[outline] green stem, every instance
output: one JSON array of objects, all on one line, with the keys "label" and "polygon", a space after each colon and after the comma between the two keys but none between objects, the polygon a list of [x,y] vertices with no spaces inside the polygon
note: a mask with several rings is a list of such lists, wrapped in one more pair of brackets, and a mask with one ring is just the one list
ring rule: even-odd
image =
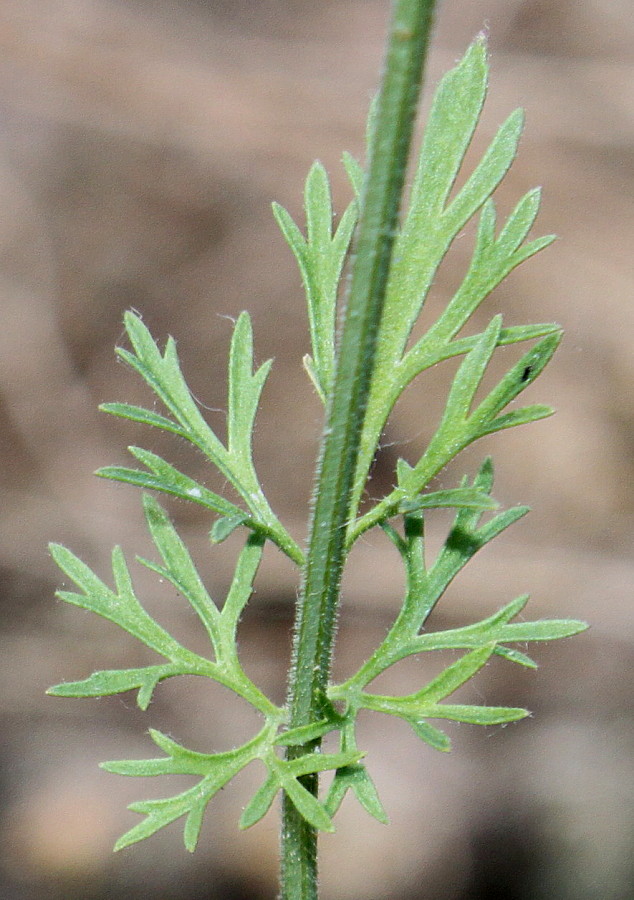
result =
[{"label": "green stem", "polygon": [[[329,679],[342,571],[346,556],[345,535],[369,388],[373,371],[377,334],[382,312],[425,56],[432,23],[435,0],[394,0],[385,67],[379,96],[376,119],[365,186],[348,298],[337,356],[335,376],[320,453],[309,546],[297,616],[289,694],[292,727],[303,726],[321,717],[322,701]],[[282,900],[317,900],[317,834],[285,796],[282,833]],[[316,748],[314,743],[288,749],[292,759]],[[316,795],[319,786],[316,774],[304,778],[303,785]]]}]

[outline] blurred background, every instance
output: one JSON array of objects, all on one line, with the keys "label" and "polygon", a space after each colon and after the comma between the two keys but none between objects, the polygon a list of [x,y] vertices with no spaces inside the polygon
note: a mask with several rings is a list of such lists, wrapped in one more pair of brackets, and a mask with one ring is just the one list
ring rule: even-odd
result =
[{"label": "blurred background", "polygon": [[[302,540],[321,411],[300,366],[308,345],[300,279],[269,210],[275,198],[302,222],[302,183],[314,157],[327,165],[340,213],[350,195],[339,159],[344,148],[361,157],[365,114],[377,82],[389,9],[384,0],[5,0],[0,7],[0,585],[2,590],[0,776],[2,795],[0,896],[6,900],[156,898],[163,900],[263,900],[276,896],[277,819],[273,813],[246,834],[237,832],[238,811],[262,774],[248,771],[211,804],[196,855],[183,851],[180,822],[141,845],[112,856],[114,839],[139,819],[124,808],[133,800],[176,793],[174,784],[137,782],[98,770],[100,760],[155,755],[146,728],[156,726],[196,750],[225,750],[252,734],[256,721],[224,692],[195,681],[162,685],[148,713],[139,713],[131,696],[83,702],[44,697],[46,686],[103,668],[151,663],[143,648],[104,621],[53,599],[61,580],[45,549],[49,539],[65,542],[108,580],[110,548],[150,555],[136,490],[93,478],[97,466],[127,462],[126,444],[144,445],[222,489],[183,446],[96,412],[102,401],[153,402],[133,374],[114,361],[125,309],[139,310],[157,339],[175,335],[187,377],[214,425],[223,429],[226,355],[233,317],[246,307],[253,315],[257,358],[276,358],[257,428],[257,463],[272,503],[297,538]],[[585,617],[594,627],[580,638],[535,648],[537,673],[497,660],[463,693],[465,701],[527,705],[535,717],[503,729],[450,726],[453,754],[435,753],[399,722],[371,716],[363,725],[368,761],[392,822],[385,829],[347,800],[338,817],[338,834],[323,838],[323,900],[630,900],[634,895],[634,748],[631,705],[633,683],[634,325],[634,19],[630,0],[444,0],[427,75],[427,92],[483,27],[490,33],[493,79],[475,149],[481,153],[500,122],[519,104],[528,111],[522,150],[498,198],[504,214],[529,187],[544,185],[537,235],[556,231],[561,241],[514,273],[481,307],[477,328],[501,310],[506,324],[558,320],[566,327],[566,341],[547,373],[529,390],[530,402],[553,402],[557,417],[474,446],[438,482],[448,488],[490,452],[497,458],[495,497],[505,506],[528,502],[534,511],[471,562],[433,618],[437,628],[475,621],[524,591],[533,594],[526,616]],[[336,669],[346,673],[382,635],[398,608],[403,579],[391,548],[377,535],[359,545],[346,580]],[[269,552],[240,636],[248,669],[277,701],[282,699],[297,578],[278,553]],[[390,423],[373,490],[388,489],[397,455],[413,458],[435,426],[451,363],[407,394]],[[193,549],[214,597],[224,597],[238,544],[231,541],[209,553],[206,518],[182,503],[169,508]],[[194,648],[204,649],[190,610],[141,572],[136,583],[149,608]],[[428,303],[431,313],[451,295],[467,265],[473,238],[467,233],[444,262]],[[410,690],[440,664],[420,660],[393,675],[396,690]],[[430,516],[432,551],[441,542],[448,519]]]}]

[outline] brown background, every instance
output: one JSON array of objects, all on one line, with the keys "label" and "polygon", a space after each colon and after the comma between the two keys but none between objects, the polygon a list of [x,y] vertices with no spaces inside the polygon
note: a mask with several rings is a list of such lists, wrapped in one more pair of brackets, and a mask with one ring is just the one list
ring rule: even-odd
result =
[{"label": "brown background", "polygon": [[[148,401],[134,376],[113,360],[125,308],[137,308],[157,338],[175,334],[190,383],[206,407],[222,409],[229,320],[245,307],[253,314],[258,359],[276,357],[257,431],[257,465],[277,511],[301,540],[321,411],[300,368],[308,344],[299,277],[269,212],[275,198],[300,219],[303,178],[315,156],[329,168],[340,211],[349,196],[338,157],[344,148],[361,155],[364,117],[377,78],[388,11],[387,0],[189,0],[5,0],[0,9],[0,487],[0,573],[3,607],[0,763],[3,803],[1,896],[11,900],[50,898],[272,898],[276,891],[276,823],[273,815],[244,835],[235,830],[240,807],[262,773],[250,771],[211,805],[196,856],[182,851],[180,823],[143,845],[112,857],[112,842],[138,819],[124,807],[136,798],[168,794],[166,784],[143,784],[101,772],[98,760],[153,754],[146,727],[159,727],[199,750],[224,749],[252,733],[255,722],[221,692],[193,683],[162,685],[148,714],[140,714],[130,697],[80,702],[45,698],[48,684],[87,675],[93,668],[143,663],[143,649],[102,621],[52,600],[60,579],[45,551],[49,538],[67,543],[107,578],[110,547],[119,541],[129,556],[148,552],[136,491],[92,478],[97,466],[126,461],[125,444],[139,442],[212,481],[185,449],[95,412],[102,400]],[[557,359],[529,395],[558,406],[558,417],[471,448],[441,481],[447,487],[492,451],[497,459],[496,497],[506,505],[527,501],[535,511],[469,565],[435,618],[439,628],[483,616],[523,591],[532,591],[529,615],[576,616],[592,621],[589,635],[537,650],[538,673],[493,663],[464,695],[467,702],[527,704],[535,718],[504,729],[450,728],[455,751],[447,757],[419,744],[404,725],[375,716],[363,724],[370,765],[393,823],[387,829],[365,818],[349,800],[340,813],[338,836],[323,838],[323,900],[497,900],[629,900],[634,893],[634,806],[632,698],[632,560],[634,397],[632,236],[634,232],[634,19],[631,0],[445,0],[428,72],[431,86],[484,26],[490,33],[493,84],[476,146],[482,150],[503,118],[518,104],[528,111],[521,154],[499,198],[502,212],[535,183],[545,186],[539,233],[557,232],[562,240],[513,275],[482,307],[479,326],[501,309],[507,323],[560,320],[568,333]],[[393,555],[379,536],[361,544],[347,581],[337,666],[343,673],[382,635],[397,607],[401,581]],[[240,643],[251,671],[281,700],[296,578],[278,555],[270,552]],[[432,429],[447,372],[408,393],[389,426],[388,448],[377,466],[377,488],[388,485],[396,455],[416,452]],[[181,531],[194,545],[214,597],[224,596],[236,543],[207,554],[207,520],[182,504],[170,507]],[[189,610],[141,575],[138,584],[150,608],[194,646],[204,649]],[[465,237],[443,266],[429,305],[442,303],[463,272],[471,244]],[[438,666],[433,660],[394,674],[404,691]],[[447,523],[440,515],[431,521],[434,547]]]}]

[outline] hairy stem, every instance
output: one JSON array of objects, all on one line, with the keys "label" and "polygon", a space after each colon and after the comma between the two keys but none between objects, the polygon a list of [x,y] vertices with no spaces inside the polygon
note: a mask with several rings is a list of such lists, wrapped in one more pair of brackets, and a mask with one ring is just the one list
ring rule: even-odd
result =
[{"label": "hairy stem", "polygon": [[[309,546],[297,616],[289,696],[292,728],[318,720],[329,677],[342,571],[346,555],[345,537],[368,392],[372,377],[377,333],[381,318],[418,97],[436,0],[394,0],[385,67],[379,96],[374,134],[370,149],[368,173],[362,197],[361,212],[349,292],[337,356],[334,384],[329,403],[319,459]],[[317,900],[317,834],[285,796],[282,833],[282,900]],[[315,743],[288,749],[291,757],[301,756],[315,747]],[[317,775],[305,776],[304,786],[316,795],[318,787]]]}]

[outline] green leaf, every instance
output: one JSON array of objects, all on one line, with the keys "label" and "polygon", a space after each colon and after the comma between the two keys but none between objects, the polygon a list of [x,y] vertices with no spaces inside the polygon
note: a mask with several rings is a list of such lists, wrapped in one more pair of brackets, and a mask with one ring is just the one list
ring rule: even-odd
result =
[{"label": "green leaf", "polygon": [[150,734],[154,743],[167,755],[157,759],[112,761],[100,764],[102,768],[113,773],[137,777],[144,777],[171,774],[196,775],[201,779],[196,785],[175,796],[158,800],[141,801],[130,804],[129,809],[147,816],[145,820],[124,834],[115,844],[116,851],[146,838],[182,816],[187,815],[184,831],[185,847],[193,853],[197,842],[205,809],[212,798],[251,761],[262,757],[270,741],[272,730],[270,726],[266,726],[255,738],[234,750],[213,754],[204,754],[189,750],[158,731],[151,729]]},{"label": "green leaf", "polygon": [[495,650],[496,654],[508,660],[532,669],[537,669],[538,667],[537,663],[527,655],[514,648],[503,647],[498,645]]},{"label": "green leaf", "polygon": [[534,404],[498,417],[494,419],[485,427],[479,431],[478,436],[479,437],[512,427],[531,423],[553,415],[555,411],[552,407],[539,404]]},{"label": "green leaf", "polygon": [[252,798],[244,809],[239,822],[240,829],[246,829],[254,825],[267,813],[271,806],[279,789],[279,784],[275,774],[270,774]]},{"label": "green leaf", "polygon": [[187,813],[193,802],[191,795],[194,791],[190,790],[176,797],[163,800],[139,802],[131,804],[127,808],[146,816],[143,821],[129,830],[116,841],[113,850],[117,852],[151,836],[164,827]]},{"label": "green leaf", "polygon": [[235,653],[236,641],[236,632],[240,617],[254,590],[254,581],[263,555],[264,539],[256,534],[250,534],[238,559],[231,585],[220,615],[223,637],[223,644],[226,656]]},{"label": "green leaf", "polygon": [[[230,483],[244,501],[252,516],[249,527],[264,533],[298,565],[303,565],[303,553],[276,517],[263,494],[253,463],[251,446],[253,426],[262,389],[271,365],[269,360],[253,373],[253,343],[250,319],[247,313],[242,313],[235,324],[230,350],[227,425],[227,444],[226,448],[205,420],[182,374],[174,340],[168,337],[163,354],[138,315],[128,311],[123,319],[135,353],[117,347],[117,354],[145,380],[173,417],[168,418],[144,409],[123,404],[107,404],[102,408],[111,413],[179,435],[195,445]],[[172,494],[188,500],[193,500],[228,517],[242,515],[242,510],[176,470],[155,454],[133,447],[132,452],[149,468],[153,475],[121,467],[107,467],[99,472],[101,476]]]},{"label": "green leaf", "polygon": [[[470,423],[476,437],[486,433],[495,416],[538,377],[552,357],[561,340],[562,334],[561,332],[547,336],[519,360],[507,373],[476,409],[471,416]],[[545,414],[550,414],[550,408],[545,408],[549,411]]]},{"label": "green leaf", "polygon": [[236,505],[206,488],[198,482],[180,472],[155,453],[132,446],[128,448],[131,454],[150,470],[151,474],[138,470],[121,467],[104,467],[94,473],[101,477],[136,485],[145,489],[157,490],[206,507],[225,516],[246,515]]},{"label": "green leaf", "polygon": [[307,299],[312,355],[304,359],[304,363],[320,397],[324,403],[331,390],[334,370],[336,309],[338,287],[357,217],[356,202],[352,202],[345,211],[334,234],[332,200],[328,176],[323,166],[316,161],[305,180],[304,203],[306,218],[306,239],[286,210],[276,204],[273,205],[274,216],[286,240],[294,254],[300,271]]},{"label": "green leaf", "polygon": [[220,613],[207,591],[184,543],[177,533],[166,513],[154,498],[146,494],[143,498],[145,516],[149,532],[165,564],[163,568],[144,560],[140,560],[145,565],[169,580],[188,601],[204,626],[217,653],[221,643],[219,632]]},{"label": "green leaf", "polygon": [[294,778],[285,778],[281,784],[288,797],[302,817],[314,828],[322,832],[332,833],[335,829],[330,817],[319,800]]},{"label": "green leaf", "polygon": [[444,214],[454,227],[460,229],[488,199],[503,179],[515,158],[524,123],[524,110],[516,109],[507,119],[499,129],[484,157],[446,209]]},{"label": "green leaf", "polygon": [[372,779],[365,766],[361,764],[354,764],[337,769],[324,804],[327,813],[332,817],[336,814],[347,792],[351,790],[363,808],[374,818],[383,824],[388,824],[389,820]]},{"label": "green leaf", "polygon": [[215,663],[185,648],[150,617],[136,598],[125,561],[119,547],[112,553],[116,592],[111,590],[83,563],[69,551],[57,545],[51,545],[51,553],[61,569],[81,587],[84,593],[58,592],[60,599],[90,610],[114,622],[171,662],[167,665],[95,674],[85,681],[55,687],[54,692],[64,696],[98,696],[112,691],[118,693],[135,687],[139,687],[138,704],[144,709],[148,707],[153,689],[159,680],[176,675],[196,675],[210,677],[237,693],[268,718],[276,720],[281,711],[248,679],[239,662],[236,645],[236,630],[240,615],[253,590],[253,583],[262,555],[264,537],[251,534],[240,556],[230,590],[221,613],[207,592],[186,548],[164,511],[152,497],[145,495],[146,516],[151,535],[164,561],[164,566],[142,559],[141,563],[172,583],[188,601],[205,627],[213,646],[216,658]]},{"label": "green leaf", "polygon": [[[244,810],[240,823],[241,828],[249,827],[263,817],[271,806],[277,792],[281,788],[287,795],[296,808],[309,824],[322,831],[333,832],[334,828],[330,816],[321,802],[297,780],[303,776],[315,772],[335,769],[356,763],[364,754],[354,751],[334,754],[308,753],[292,760],[281,760],[272,752],[263,757],[269,771],[267,778]],[[281,743],[278,737],[275,743]]]},{"label": "green leaf", "polygon": [[343,164],[356,197],[357,201],[360,199],[365,174],[362,165],[349,153],[345,150],[342,156]]},{"label": "green leaf", "polygon": [[225,540],[239,527],[245,523],[246,517],[244,514],[237,514],[233,516],[225,516],[217,520],[214,523],[210,532],[210,538],[212,543],[219,544]]},{"label": "green leaf", "polygon": [[163,679],[180,673],[179,668],[172,663],[163,665],[121,670],[107,670],[95,672],[85,680],[73,682],[64,682],[48,689],[47,694],[60,697],[87,698],[119,694],[129,690],[138,689],[137,703],[140,709],[144,710],[148,708],[154,688]]},{"label": "green leaf", "polygon": [[183,836],[185,848],[191,853],[195,852],[199,838],[203,820],[207,805],[207,801],[203,798],[199,803],[192,806],[186,819]]},{"label": "green leaf", "polygon": [[438,432],[456,421],[461,422],[467,418],[475,394],[482,381],[485,372],[497,345],[501,328],[501,316],[495,316],[471,352],[466,355],[452,383],[443,417]]},{"label": "green leaf", "polygon": [[418,737],[435,749],[445,753],[451,751],[451,742],[447,735],[439,729],[431,725],[427,722],[423,720],[410,717],[404,717],[405,719],[412,728]]},{"label": "green leaf", "polygon": [[328,719],[323,719],[316,722],[290,729],[284,732],[277,737],[275,743],[280,746],[300,746],[320,738],[338,726],[338,723]]},{"label": "green leaf", "polygon": [[474,675],[486,664],[494,650],[494,644],[490,643],[465,655],[448,667],[435,678],[423,689],[405,698],[411,705],[423,706],[434,704],[453,693]]},{"label": "green leaf", "polygon": [[[561,326],[555,323],[540,323],[532,325],[513,326],[506,328],[502,328],[498,340],[498,346],[507,346],[513,344],[536,339],[552,334],[561,332]],[[446,344],[442,344],[434,350],[436,355],[432,355],[431,348],[426,348],[425,366],[429,367],[447,359],[470,352],[481,337],[480,333],[472,336],[453,340]],[[409,359],[410,355],[414,355],[415,347],[406,357],[405,362]]]},{"label": "green leaf", "polygon": [[472,488],[459,488],[427,493],[412,500],[405,500],[400,503],[397,511],[402,514],[410,513],[421,509],[440,508],[464,508],[475,509],[484,511],[496,509],[499,505],[490,495]]},{"label": "green leaf", "polygon": [[459,64],[443,77],[436,91],[426,126],[419,164],[413,185],[408,226],[413,227],[415,221],[422,217],[424,211],[429,215],[438,215],[443,212],[477,125],[485,99],[488,76],[485,41],[475,40]]},{"label": "green leaf", "polygon": [[161,354],[149,331],[138,316],[131,312],[127,312],[124,317],[125,327],[136,354],[131,353],[121,348],[117,348],[118,355],[129,365],[139,373],[172,414],[183,430],[188,439],[197,446],[223,471],[227,468],[227,451],[204,420],[193,397],[183,377],[177,355],[175,342],[169,337],[163,354]]},{"label": "green leaf", "polygon": [[548,335],[514,365],[475,410],[471,411],[473,400],[498,342],[501,328],[501,318],[496,316],[471,351],[467,354],[453,380],[442,419],[436,432],[417,464],[407,469],[403,467],[399,470],[399,487],[357,523],[356,533],[360,533],[381,515],[392,515],[404,493],[409,500],[415,494],[423,490],[432,478],[467,445],[488,433],[541,418],[552,413],[551,407],[533,406],[496,418],[499,412],[537,377],[552,356],[561,338],[561,333]]},{"label": "green leaf", "polygon": [[582,621],[574,620],[562,620],[550,619],[531,622],[524,622],[512,623],[500,628],[500,640],[505,642],[520,641],[540,641],[560,639],[573,636],[587,630],[588,624]]},{"label": "green leaf", "polygon": [[[261,393],[273,361],[269,360],[253,372],[253,339],[251,322],[248,313],[244,312],[239,316],[234,329],[230,350],[227,428],[228,435],[227,444],[228,451],[235,469],[246,468],[250,474],[253,467],[251,442],[254,423]],[[246,479],[250,483],[257,480],[254,474]]]},{"label": "green leaf", "polygon": [[290,775],[295,778],[312,773],[331,770],[358,763],[366,754],[354,749],[329,754],[315,751],[307,753],[299,757],[278,762],[277,768],[285,775]]},{"label": "green leaf", "polygon": [[541,197],[541,188],[535,188],[527,193],[519,202],[509,217],[496,242],[499,249],[508,254],[515,252],[525,239],[534,223],[539,209]]},{"label": "green leaf", "polygon": [[466,654],[445,669],[422,689],[409,695],[398,697],[361,693],[357,701],[358,706],[416,721],[431,717],[439,702],[454,692],[480,670],[487,662],[494,650],[495,644],[491,643]]},{"label": "green leaf", "polygon": [[170,432],[184,438],[188,438],[187,430],[178,425],[171,420],[161,415],[146,409],[132,405],[114,402],[101,404],[98,408],[102,411],[122,418]]},{"label": "green leaf", "polygon": [[[491,343],[492,334],[455,339],[456,335],[488,294],[518,265],[552,241],[552,236],[523,244],[538,211],[540,191],[532,190],[521,199],[496,237],[496,212],[490,198],[514,159],[523,123],[522,111],[516,110],[502,126],[484,156],[458,191],[453,191],[482,109],[486,92],[488,71],[484,41],[477,39],[457,67],[445,76],[438,87],[429,115],[407,214],[397,239],[377,348],[377,356],[361,441],[361,449],[355,477],[353,508],[358,508],[375,452],[390,412],[407,386],[420,372],[442,360],[480,348],[482,355],[474,354],[455,385],[450,419],[455,419],[461,399],[467,401],[470,369],[485,368],[496,345],[516,342],[552,332],[552,326],[519,326],[499,331],[495,345]],[[450,246],[470,218],[482,209],[472,261],[463,283],[436,323],[407,351],[407,343],[439,267]],[[420,492],[460,449],[480,435],[466,428],[461,435],[455,427],[451,435],[444,432],[418,468],[418,476],[410,486],[414,493]],[[348,527],[349,546],[367,529],[393,513],[399,497],[394,492]],[[475,375],[470,400],[478,384]],[[519,415],[512,424],[521,424]]]},{"label": "green leaf", "polygon": [[186,650],[149,616],[135,597],[126,563],[120,548],[116,547],[113,551],[112,560],[117,592],[111,590],[73,553],[60,545],[50,544],[50,551],[54,560],[63,572],[81,589],[82,593],[60,591],[55,595],[65,601],[89,610],[115,623],[154,650],[167,658],[187,660],[190,666],[200,669],[200,674],[207,674],[214,669],[208,661]]},{"label": "green leaf", "polygon": [[521,719],[531,715],[527,710],[520,708],[494,707],[465,705],[452,705],[442,704],[431,708],[426,714],[433,718],[439,718],[457,721],[469,724],[488,725],[502,724]]}]

